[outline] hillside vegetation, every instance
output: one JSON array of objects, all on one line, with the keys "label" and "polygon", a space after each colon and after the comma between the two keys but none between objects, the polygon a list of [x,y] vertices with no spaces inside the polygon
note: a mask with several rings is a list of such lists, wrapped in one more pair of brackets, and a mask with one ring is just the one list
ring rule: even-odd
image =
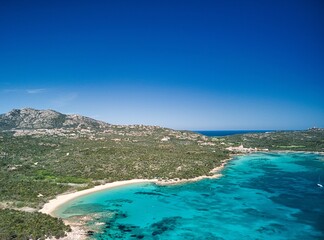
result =
[{"label": "hillside vegetation", "polygon": [[[209,174],[210,170],[219,165],[221,161],[229,156],[226,150],[216,145],[202,145],[204,137],[193,133],[193,139],[176,139],[178,137],[190,135],[190,133],[167,130],[154,131],[148,136],[130,137],[110,135],[99,135],[93,139],[88,137],[72,138],[60,136],[41,136],[37,135],[29,136],[16,136],[11,132],[0,133],[0,179],[1,183],[0,194],[0,201],[5,202],[9,205],[21,207],[26,206],[38,208],[56,195],[69,190],[90,187],[96,184],[108,182],[138,178],[157,178],[161,179],[180,178],[190,178]],[[170,140],[164,142],[160,140],[166,135],[170,136]]]},{"label": "hillside vegetation", "polygon": [[66,232],[72,231],[69,226],[65,226],[62,220],[55,218],[45,214],[39,213],[30,213],[26,212],[7,209],[3,209],[5,210],[1,210],[0,220],[0,239],[4,240],[15,239],[23,239],[25,240],[30,239],[34,239],[43,240],[47,237],[54,237],[58,238],[64,236]]},{"label": "hillside vegetation", "polygon": [[304,131],[280,131],[264,133],[246,134],[238,135],[234,135],[223,138],[224,141],[226,141],[227,145],[236,146],[241,144],[245,147],[258,148],[266,148],[270,150],[284,151],[288,150],[293,151],[307,151],[324,152],[324,129],[316,128],[312,128]]}]

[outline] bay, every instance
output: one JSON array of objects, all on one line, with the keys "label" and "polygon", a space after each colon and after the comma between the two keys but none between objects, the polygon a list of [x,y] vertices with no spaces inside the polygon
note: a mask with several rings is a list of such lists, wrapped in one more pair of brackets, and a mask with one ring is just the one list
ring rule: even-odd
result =
[{"label": "bay", "polygon": [[87,216],[92,216],[87,225],[95,232],[90,238],[97,239],[228,239],[324,239],[324,189],[317,186],[320,176],[324,176],[324,160],[323,155],[308,153],[257,153],[248,155],[235,157],[222,172],[223,176],[218,179],[208,179],[197,182],[170,186],[159,186],[155,184],[141,184],[129,185],[99,192],[77,198],[61,206],[55,214],[66,219]]}]

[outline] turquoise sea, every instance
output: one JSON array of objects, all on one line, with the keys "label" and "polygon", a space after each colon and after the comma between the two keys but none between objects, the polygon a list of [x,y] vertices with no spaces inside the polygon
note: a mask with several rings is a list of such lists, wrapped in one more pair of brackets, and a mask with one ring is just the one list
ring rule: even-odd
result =
[{"label": "turquoise sea", "polygon": [[211,239],[240,240],[247,239],[274,240],[278,239],[287,240],[297,240],[324,239],[324,188],[320,188],[317,184],[323,178],[322,184],[324,184],[324,156],[310,153],[256,153],[250,155],[240,156],[231,161],[222,172],[223,176],[219,179],[205,180],[197,182],[171,186],[158,186],[154,184],[141,184],[131,185],[95,193],[78,198],[67,203],[57,210],[56,214],[63,218],[72,218],[76,216],[89,215],[93,218],[86,223],[94,232],[91,239],[159,239],[163,240],[196,239]]}]

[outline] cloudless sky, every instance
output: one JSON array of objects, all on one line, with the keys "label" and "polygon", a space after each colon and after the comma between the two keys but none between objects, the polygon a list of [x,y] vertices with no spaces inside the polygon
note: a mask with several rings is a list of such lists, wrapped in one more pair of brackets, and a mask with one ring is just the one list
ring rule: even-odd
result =
[{"label": "cloudless sky", "polygon": [[59,0],[14,0],[0,0],[0,112],[4,113],[14,108],[30,107],[40,109],[53,109],[65,113],[77,113],[115,124],[140,124],[157,125],[179,129],[304,129],[315,126],[324,128],[324,1],[320,0],[182,0],[147,0],[103,0],[79,1]]}]

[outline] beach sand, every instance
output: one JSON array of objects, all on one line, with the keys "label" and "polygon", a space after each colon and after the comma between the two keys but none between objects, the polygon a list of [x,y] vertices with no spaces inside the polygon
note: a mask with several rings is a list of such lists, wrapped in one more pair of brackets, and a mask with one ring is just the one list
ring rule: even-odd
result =
[{"label": "beach sand", "polygon": [[134,179],[132,180],[118,181],[101,185],[96,186],[92,188],[70,193],[59,195],[54,199],[51,200],[43,206],[43,207],[39,212],[55,216],[54,212],[56,208],[69,201],[81,196],[108,189],[122,186],[127,185],[139,183],[143,183],[150,182],[154,183],[158,182],[158,180],[152,179]]},{"label": "beach sand", "polygon": [[78,197],[100,191],[132,184],[143,183],[155,183],[159,185],[163,185],[178,184],[198,181],[204,179],[214,179],[223,176],[217,172],[222,170],[228,161],[229,160],[224,160],[221,165],[211,170],[210,173],[214,175],[206,176],[201,176],[189,179],[172,179],[168,180],[148,179],[135,179],[122,181],[118,181],[101,185],[96,186],[92,188],[70,193],[59,195],[55,198],[51,200],[43,206],[43,208],[39,210],[39,212],[55,216],[54,212],[56,208],[57,208],[63,204]]},{"label": "beach sand", "polygon": [[[43,206],[43,208],[38,211],[56,217],[54,211],[61,205],[81,196],[104,190],[123,186],[132,184],[143,183],[150,183],[148,182],[154,183],[158,181],[154,179],[150,180],[146,179],[135,179],[131,180],[119,181],[96,186],[90,189],[87,189],[80,191],[59,195],[54,199],[51,200]],[[71,232],[67,232],[65,237],[60,238],[60,240],[83,240],[87,239],[86,230],[82,224],[75,222],[71,222],[67,220],[63,219],[64,223],[71,226]],[[47,240],[52,240],[57,239],[54,237],[52,238],[47,238]]]},{"label": "beach sand", "polygon": [[[66,203],[78,197],[82,196],[96,192],[132,184],[143,183],[154,183],[160,185],[168,185],[181,184],[189,182],[200,181],[198,180],[206,179],[219,178],[222,174],[215,174],[211,176],[201,176],[190,179],[172,179],[168,180],[146,179],[136,179],[121,181],[114,182],[101,185],[93,187],[93,188],[75,192],[59,195],[54,199],[51,200],[43,206],[43,208],[38,211],[50,215],[54,217],[58,217],[54,213],[57,208]],[[71,222],[67,220],[63,219],[63,220],[66,225],[70,225],[72,232],[67,232],[65,237],[60,238],[59,240],[87,240],[87,233],[86,235],[87,230],[81,222]],[[216,168],[211,171],[213,174],[216,170],[218,171],[222,169],[224,165]],[[57,238],[48,238],[45,240],[54,240]]]}]

